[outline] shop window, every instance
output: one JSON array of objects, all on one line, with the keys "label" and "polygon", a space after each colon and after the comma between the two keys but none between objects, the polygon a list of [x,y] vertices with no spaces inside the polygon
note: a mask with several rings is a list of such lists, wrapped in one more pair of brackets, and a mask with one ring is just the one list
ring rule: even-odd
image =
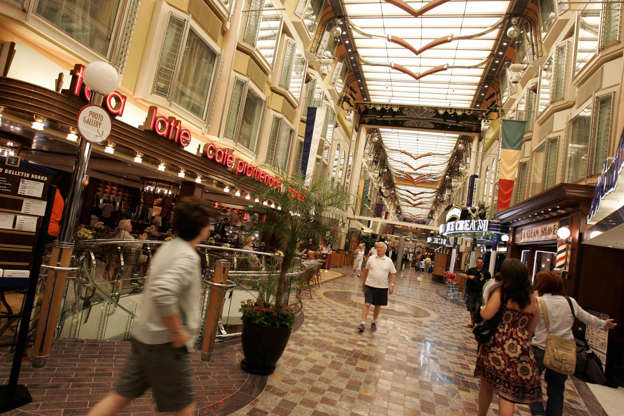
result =
[{"label": "shop window", "polygon": [[346,153],[344,150],[341,152],[339,166],[339,171],[338,175],[339,179],[342,179],[343,177],[345,165],[345,161]]},{"label": "shop window", "polygon": [[544,184],[543,180],[544,178],[545,156],[545,146],[546,145],[542,144],[535,150],[533,156],[532,169],[532,173],[531,177],[533,181],[531,187],[531,195],[535,195],[543,192],[544,188]]},{"label": "shop window", "polygon": [[621,10],[621,2],[618,0],[604,0],[602,14],[601,37],[600,45],[601,49],[605,48],[620,40]]},{"label": "shop window", "polygon": [[596,117],[597,121],[596,134],[596,144],[594,147],[595,151],[594,151],[591,175],[598,175],[602,173],[603,169],[603,165],[608,155],[609,144],[610,140],[612,103],[612,95],[607,95],[597,99],[597,113]]},{"label": "shop window", "polygon": [[557,161],[558,155],[558,146],[559,142],[558,138],[554,138],[547,141],[545,161],[546,164],[545,169],[544,186],[544,190],[547,190],[552,187],[556,184]]},{"label": "shop window", "polygon": [[279,85],[288,90],[297,101],[298,101],[300,97],[307,64],[306,63],[305,55],[299,51],[295,41],[287,38],[284,53],[283,65],[281,73]]},{"label": "shop window", "polygon": [[152,88],[152,93],[170,100],[199,118],[204,120],[216,65],[217,54],[187,19],[171,14],[170,15]]},{"label": "shop window", "polygon": [[236,78],[231,100],[226,126],[225,137],[229,138],[240,144],[250,150],[255,152],[258,133],[260,127],[264,106],[264,100],[251,88],[249,82]]},{"label": "shop window", "polygon": [[584,178],[587,174],[588,166],[588,159],[591,121],[592,113],[592,106],[589,105],[581,111],[581,113],[574,118],[571,123],[569,140],[567,154],[567,159],[566,182],[572,183]]},{"label": "shop window", "polygon": [[340,157],[340,144],[337,144],[334,154],[334,159],[332,171],[332,176],[336,176],[338,173]]},{"label": "shop window", "polygon": [[499,81],[499,85],[501,86],[501,100],[503,104],[507,101],[510,95],[510,89],[511,86],[508,80],[507,68],[501,72]]},{"label": "shop window", "polygon": [[564,98],[564,90],[566,70],[567,46],[567,42],[560,44],[556,47],[554,62],[553,75],[553,84],[551,96],[551,102]]},{"label": "shop window", "polygon": [[321,137],[325,139],[328,144],[331,144],[333,140],[333,135],[335,126],[336,118],[334,110],[328,105],[325,117],[323,128],[321,132]]},{"label": "shop window", "polygon": [[290,158],[293,130],[284,119],[285,118],[274,116],[270,135],[269,146],[266,159],[267,163],[282,172],[286,172]]},{"label": "shop window", "polygon": [[[139,0],[122,1],[118,0],[85,1],[81,0],[34,0],[30,2],[11,0],[4,0],[27,11],[26,21],[40,29],[47,35],[55,38],[55,33],[50,32],[50,25],[37,25],[38,19],[31,19],[30,16],[41,18],[56,29],[85,47],[90,51],[107,60],[119,70],[123,70],[124,63],[136,16]],[[91,60],[98,59],[95,57],[87,57]],[[71,47],[74,45],[65,45]]]},{"label": "shop window", "polygon": [[246,14],[247,18],[244,28],[243,41],[253,48],[255,48],[266,61],[268,65],[272,68],[277,51],[278,43],[282,28],[282,19],[280,11],[274,9],[271,1],[259,0],[249,0],[246,4],[249,10]]},{"label": "shop window", "polygon": [[302,18],[309,34],[312,36],[315,32],[319,22],[320,16],[324,6],[325,2],[324,0],[299,0],[295,12],[296,15]]},{"label": "shop window", "polygon": [[521,203],[524,199],[526,187],[528,166],[528,162],[520,162],[518,168],[517,181],[515,187],[514,203]]},{"label": "shop window", "polygon": [[333,59],[334,57],[335,51],[340,41],[339,37],[336,34],[336,30],[341,31],[334,26],[328,25],[325,28],[317,49],[317,56],[326,59]]}]

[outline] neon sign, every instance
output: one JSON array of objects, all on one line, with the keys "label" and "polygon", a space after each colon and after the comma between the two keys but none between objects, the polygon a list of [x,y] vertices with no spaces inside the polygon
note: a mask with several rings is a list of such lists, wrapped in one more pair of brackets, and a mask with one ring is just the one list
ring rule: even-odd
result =
[{"label": "neon sign", "polygon": [[[87,101],[90,101],[91,97],[91,91],[84,83],[84,73],[85,67],[80,64],[76,64],[71,72],[72,78],[70,85],[69,94],[76,96],[81,97]],[[125,108],[127,97],[117,91],[114,91],[105,98],[102,105],[112,116],[122,116]]]},{"label": "neon sign", "polygon": [[173,117],[167,118],[161,115],[158,115],[158,108],[154,106],[150,106],[149,108],[147,117],[143,126],[142,125],[143,130],[147,130],[155,132],[158,135],[178,143],[183,147],[187,147],[191,141],[191,134],[188,129],[182,128],[181,121]]}]

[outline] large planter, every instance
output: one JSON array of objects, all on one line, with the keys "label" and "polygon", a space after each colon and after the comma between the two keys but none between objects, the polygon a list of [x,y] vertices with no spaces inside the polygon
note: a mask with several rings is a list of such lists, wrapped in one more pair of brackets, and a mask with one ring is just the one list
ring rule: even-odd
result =
[{"label": "large planter", "polygon": [[261,326],[253,323],[243,322],[242,343],[244,358],[241,363],[241,367],[246,371],[254,374],[265,375],[272,374],[275,369],[276,364],[283,352],[287,344],[291,332],[291,328]]}]

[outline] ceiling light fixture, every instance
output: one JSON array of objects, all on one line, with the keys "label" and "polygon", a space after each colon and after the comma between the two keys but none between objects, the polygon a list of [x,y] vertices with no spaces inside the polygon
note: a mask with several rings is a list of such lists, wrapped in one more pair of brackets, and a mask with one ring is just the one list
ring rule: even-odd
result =
[{"label": "ceiling light fixture", "polygon": [[225,185],[224,189],[223,190],[224,192],[229,193],[230,189],[228,185]]},{"label": "ceiling light fixture", "polygon": [[78,140],[78,136],[73,129],[70,129],[69,133],[67,134],[66,138],[68,141],[75,142]]},{"label": "ceiling light fixture", "polygon": [[114,144],[112,143],[108,143],[104,149],[105,153],[110,154],[112,154],[111,155],[115,153]]},{"label": "ceiling light fixture", "polygon": [[140,163],[138,164],[142,163],[143,159],[141,153],[137,153],[135,157],[134,158],[134,162],[136,163]]},{"label": "ceiling light fixture", "polygon": [[32,127],[34,130],[43,131],[45,127],[45,119],[37,119],[32,123]]},{"label": "ceiling light fixture", "polygon": [[254,200],[255,203],[259,203],[260,201],[260,200],[257,196]]},{"label": "ceiling light fixture", "polygon": [[240,197],[241,193],[240,190],[237,189],[235,193],[236,198],[237,197]]},{"label": "ceiling light fixture", "polygon": [[198,175],[195,180],[196,183],[201,184],[202,182],[201,176]]},{"label": "ceiling light fixture", "polygon": [[183,178],[185,177],[185,173],[184,169],[181,169],[178,174],[178,177]]},{"label": "ceiling light fixture", "polygon": [[251,198],[250,194],[248,192],[245,197],[246,200],[250,200]]},{"label": "ceiling light fixture", "polygon": [[161,162],[158,166],[158,170],[164,172],[166,170],[166,166],[164,162]]}]

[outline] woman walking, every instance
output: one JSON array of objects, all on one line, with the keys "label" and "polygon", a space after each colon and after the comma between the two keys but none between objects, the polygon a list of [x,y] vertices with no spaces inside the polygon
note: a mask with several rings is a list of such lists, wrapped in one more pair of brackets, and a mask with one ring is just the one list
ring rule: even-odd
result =
[{"label": "woman walking", "polygon": [[[545,371],[545,380],[547,384],[547,404],[545,409],[541,400],[530,405],[532,415],[561,416],[563,412],[566,375],[544,367],[543,363],[548,333],[570,340],[574,340],[572,329],[575,317],[589,326],[610,329],[616,328],[617,324],[612,319],[602,320],[582,309],[575,300],[564,295],[564,285],[561,277],[558,273],[542,271],[538,273],[536,277],[537,283],[535,288],[538,293],[539,316],[535,333],[532,343],[534,353],[540,372]],[[546,326],[544,317],[547,313],[549,332]]]},{"label": "woman walking", "polygon": [[355,253],[354,251],[355,256],[353,264],[353,268],[352,273],[354,277],[356,277],[354,276],[360,277],[365,251],[365,245],[364,243],[360,243],[356,248]]},{"label": "woman walking", "polygon": [[515,403],[531,403],[539,401],[541,397],[541,388],[539,372],[530,344],[531,338],[537,323],[537,299],[532,294],[526,266],[517,259],[508,259],[503,262],[501,269],[502,280],[501,287],[494,290],[486,305],[481,311],[481,316],[486,320],[493,318],[500,308],[504,308],[500,324],[490,341],[479,346],[475,375],[481,378],[479,395],[478,412],[479,416],[486,416],[495,390],[498,394],[499,406],[499,415],[508,416],[513,415]]}]

